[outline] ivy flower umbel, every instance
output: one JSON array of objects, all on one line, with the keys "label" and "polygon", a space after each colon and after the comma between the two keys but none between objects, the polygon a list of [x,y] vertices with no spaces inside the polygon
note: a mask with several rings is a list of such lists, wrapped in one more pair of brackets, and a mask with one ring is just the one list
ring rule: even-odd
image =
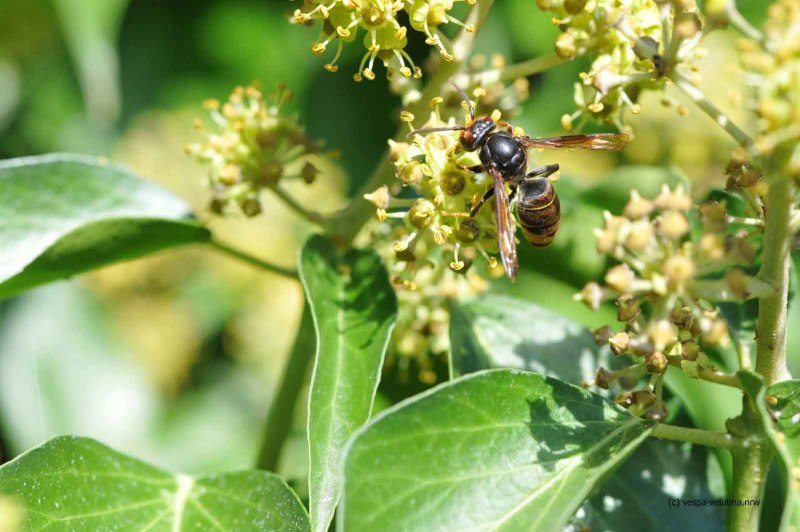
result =
[{"label": "ivy flower umbel", "polygon": [[259,193],[266,188],[278,191],[279,182],[284,179],[299,178],[310,184],[314,180],[318,171],[309,158],[320,151],[321,144],[308,138],[294,117],[281,115],[282,106],[291,99],[292,93],[280,85],[276,93],[266,96],[254,85],[246,87],[236,87],[227,102],[221,103],[213,99],[205,101],[204,108],[208,111],[211,122],[208,127],[200,118],[195,121],[196,128],[205,133],[206,141],[187,145],[186,152],[198,161],[210,167],[208,181],[212,194],[210,209],[220,215],[231,202],[237,205],[246,216],[255,216],[261,212]]},{"label": "ivy flower umbel", "polygon": [[671,72],[680,65],[688,63],[703,52],[695,48],[701,36],[701,26],[694,0],[684,0],[672,2],[651,0],[537,0],[540,9],[555,12],[557,17],[552,21],[562,32],[556,40],[555,51],[563,60],[586,56],[593,58],[589,70],[580,74],[580,81],[575,84],[575,102],[578,108],[574,113],[563,115],[562,124],[566,130],[573,129],[576,120],[578,128],[589,119],[616,125],[620,129],[624,129],[624,115],[626,111],[636,114],[640,112],[639,95],[644,90],[662,90]]},{"label": "ivy flower umbel", "polygon": [[[421,381],[430,383],[434,375],[429,357],[444,354],[448,348],[449,300],[471,298],[489,288],[483,274],[502,276],[503,269],[493,254],[497,253],[497,237],[494,213],[489,205],[470,218],[469,211],[484,193],[489,183],[489,177],[466,169],[480,164],[478,152],[465,152],[459,141],[459,132],[447,131],[415,135],[407,142],[390,141],[390,156],[395,166],[398,182],[391,188],[384,186],[364,196],[375,206],[377,220],[370,239],[383,255],[400,302],[400,312],[394,334],[398,364],[403,364],[402,358],[417,358]],[[464,108],[446,104],[451,96],[431,99],[431,115],[421,127],[456,125],[456,115],[464,116]],[[505,97],[518,101],[517,94],[508,94],[503,83],[492,83],[486,88],[475,85],[469,92],[479,110],[483,106],[482,99],[488,98],[496,102]],[[401,118],[413,130],[414,115],[403,111]],[[499,121],[501,112],[496,109],[491,115]]]},{"label": "ivy flower umbel", "polygon": [[[616,381],[633,385],[647,373],[652,374],[660,386],[660,377],[669,365],[680,367],[691,377],[714,370],[705,352],[710,347],[726,345],[729,341],[729,331],[726,323],[713,303],[717,301],[747,299],[758,282],[739,268],[730,267],[735,264],[750,265],[756,252],[750,241],[755,231],[738,231],[731,226],[737,219],[728,215],[724,205],[710,201],[699,208],[704,231],[697,239],[692,239],[689,213],[695,209],[691,199],[681,185],[671,190],[665,186],[654,200],[643,198],[634,190],[621,216],[605,212],[605,227],[596,230],[598,252],[616,259],[619,263],[606,272],[603,285],[591,282],[575,297],[595,310],[604,301],[616,301],[617,318],[625,327],[615,334],[607,326],[596,333],[597,343],[609,345],[614,354],[627,355],[640,362],[619,372],[599,371],[595,383],[604,388]],[[659,394],[655,394],[658,400],[646,406],[652,417],[663,417],[664,413]],[[624,403],[635,397],[628,391],[621,399]]]},{"label": "ivy flower umbel", "polygon": [[[436,47],[445,61],[452,61],[453,57],[445,44],[446,39],[439,30],[440,26],[450,23],[464,27],[469,31],[474,31],[449,13],[458,1],[472,5],[476,0],[304,0],[303,5],[294,11],[294,22],[309,25],[317,21],[321,22],[320,39],[310,47],[315,56],[324,54],[329,46],[335,43],[336,51],[332,60],[324,66],[327,71],[336,72],[344,44],[356,41],[363,30],[362,42],[366,50],[354,79],[360,81],[365,78],[371,80],[375,78],[374,65],[376,58],[383,63],[390,77],[396,70],[406,77],[421,77],[421,71],[405,51],[409,27],[424,34],[429,45]],[[399,22],[400,14],[404,10],[410,25],[404,25]]]},{"label": "ivy flower umbel", "polygon": [[800,126],[800,38],[798,31],[800,24],[800,0],[780,0],[769,7],[765,31],[764,47],[754,40],[740,40],[741,61],[746,80],[754,89],[754,97],[750,104],[758,114],[759,135],[754,141],[760,153],[771,154],[778,148],[786,150],[784,171],[791,176],[800,177]]}]

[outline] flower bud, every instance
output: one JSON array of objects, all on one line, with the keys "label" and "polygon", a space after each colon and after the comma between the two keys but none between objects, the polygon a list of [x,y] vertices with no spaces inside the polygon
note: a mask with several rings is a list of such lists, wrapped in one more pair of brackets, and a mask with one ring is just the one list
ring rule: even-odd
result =
[{"label": "flower bud", "polygon": [[674,18],[674,31],[681,39],[689,39],[695,36],[701,29],[702,25],[696,13],[690,12],[686,12],[684,13],[677,13]]},{"label": "flower bud", "polygon": [[624,295],[617,299],[617,320],[621,322],[627,322],[636,318],[640,312],[640,299],[630,295]]},{"label": "flower bud", "polygon": [[653,227],[649,220],[639,220],[641,221],[632,222],[624,243],[625,247],[630,250],[636,252],[644,250],[654,237]]},{"label": "flower bud", "polygon": [[596,345],[601,346],[606,345],[611,337],[612,336],[612,332],[609,326],[603,326],[603,327],[596,329],[593,334]]},{"label": "flower bud", "polygon": [[646,408],[654,404],[656,400],[656,396],[652,392],[645,390],[634,391],[634,399],[636,403],[642,407]]},{"label": "flower bud", "polygon": [[681,212],[674,210],[666,210],[657,221],[657,227],[659,234],[666,236],[668,238],[675,240],[679,239],[685,235],[689,229],[689,222],[685,215]]},{"label": "flower bud", "polygon": [[597,252],[601,254],[607,254],[612,252],[616,246],[617,242],[617,237],[616,233],[606,230],[595,229],[596,245]]},{"label": "flower bud", "polygon": [[435,206],[430,201],[422,199],[418,199],[415,204],[410,210],[408,214],[409,222],[418,229],[424,229],[431,225],[435,212]]},{"label": "flower bud", "polygon": [[704,343],[711,346],[726,345],[729,341],[729,334],[727,326],[724,320],[718,319],[712,321],[707,331],[703,334],[702,338]]},{"label": "flower bud", "polygon": [[595,282],[588,282],[581,291],[573,296],[576,301],[580,301],[587,305],[591,310],[597,310],[602,302],[604,294],[600,286]]},{"label": "flower bud", "polygon": [[682,253],[678,253],[669,257],[665,260],[662,268],[662,272],[672,286],[681,287],[693,278],[695,271],[695,266],[691,258]]},{"label": "flower bud", "polygon": [[562,59],[568,60],[573,59],[576,55],[577,49],[576,49],[574,36],[570,32],[560,33],[556,40],[555,47],[556,54]]},{"label": "flower bud", "polygon": [[589,0],[564,0],[564,7],[567,12],[571,14],[577,14],[584,10]]},{"label": "flower bud", "polygon": [[363,198],[371,202],[376,208],[383,209],[387,209],[389,205],[390,200],[390,196],[387,185],[383,185],[374,191],[363,195]]},{"label": "flower bud", "polygon": [[723,205],[715,201],[708,201],[699,206],[701,221],[706,231],[714,233],[719,233],[723,232],[727,229],[728,221],[727,211]]},{"label": "flower bud", "polygon": [[648,216],[653,211],[653,202],[642,197],[639,194],[635,189],[631,193],[629,202],[626,205],[624,209],[624,215],[630,219],[634,220]]},{"label": "flower bud", "polygon": [[610,381],[613,382],[613,375],[603,368],[599,367],[596,372],[594,381],[596,385],[600,388],[608,390],[610,386]]},{"label": "flower bud", "polygon": [[635,274],[626,263],[612,267],[607,273],[604,278],[607,285],[612,289],[620,293],[626,293],[630,288],[635,278]]},{"label": "flower bud", "polygon": [[622,331],[616,334],[609,339],[608,342],[612,352],[616,355],[622,354],[627,351],[630,345],[630,338],[627,332]]},{"label": "flower bud", "polygon": [[680,364],[682,370],[689,378],[693,378],[695,379],[699,377],[698,370],[698,364],[696,361],[688,360],[682,360]]},{"label": "flower bud", "polygon": [[676,341],[677,341],[677,329],[673,324],[666,320],[659,320],[651,323],[648,333],[650,339],[658,351],[663,349],[668,345]]},{"label": "flower bud", "polygon": [[682,185],[677,186],[674,191],[670,191],[668,187],[665,184],[660,194],[654,201],[655,206],[664,210],[687,211],[692,207],[692,202],[690,197],[685,191]]},{"label": "flower bud", "polygon": [[649,373],[658,374],[662,374],[665,372],[668,365],[668,361],[666,357],[661,351],[655,351],[647,357],[645,361],[645,365]]},{"label": "flower bud", "polygon": [[738,268],[733,268],[726,273],[725,277],[725,281],[727,285],[736,296],[743,299],[747,299],[749,296],[748,286],[751,281],[751,277],[744,273],[744,271]]},{"label": "flower bud", "polygon": [[399,166],[397,176],[406,184],[413,184],[417,183],[422,179],[423,175],[422,165],[416,161],[411,161],[406,164]]},{"label": "flower bud", "polygon": [[725,245],[725,238],[723,234],[709,233],[705,233],[700,238],[698,245],[698,250],[708,261],[715,262],[719,262],[725,259],[726,254]]},{"label": "flower bud", "polygon": [[637,403],[636,402],[635,392],[630,391],[626,391],[616,397],[615,401],[617,404],[625,408],[627,408]]},{"label": "flower bud", "polygon": [[696,360],[698,356],[700,351],[699,346],[696,342],[692,341],[687,341],[682,344],[682,357],[687,360],[692,361]]}]

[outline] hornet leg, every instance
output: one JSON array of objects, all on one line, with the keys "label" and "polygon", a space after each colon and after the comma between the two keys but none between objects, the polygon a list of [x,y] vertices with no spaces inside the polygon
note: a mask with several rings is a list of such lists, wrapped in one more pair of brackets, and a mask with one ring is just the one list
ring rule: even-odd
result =
[{"label": "hornet leg", "polygon": [[490,187],[483,196],[472,208],[470,212],[470,217],[474,217],[480,209],[484,203],[494,195],[494,186],[490,186]]},{"label": "hornet leg", "polygon": [[528,178],[538,177],[542,177],[546,178],[554,173],[559,170],[559,164],[552,164],[550,165],[546,165],[535,168],[529,172],[526,176]]}]

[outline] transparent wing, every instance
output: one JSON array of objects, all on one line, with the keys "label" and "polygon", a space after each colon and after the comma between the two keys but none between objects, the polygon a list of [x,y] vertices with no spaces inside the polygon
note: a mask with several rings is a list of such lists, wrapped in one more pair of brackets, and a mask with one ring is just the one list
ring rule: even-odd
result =
[{"label": "transparent wing", "polygon": [[494,189],[498,244],[503,265],[506,273],[510,279],[515,280],[518,268],[518,261],[516,244],[515,239],[515,226],[511,216],[508,198],[505,189],[503,177],[497,169],[489,167],[488,170],[494,182]]},{"label": "transparent wing", "polygon": [[534,138],[526,136],[520,138],[524,147],[544,148],[551,149],[579,149],[600,150],[619,151],[624,149],[627,144],[631,139],[630,135],[614,133],[599,133],[597,134],[567,135],[565,136]]}]

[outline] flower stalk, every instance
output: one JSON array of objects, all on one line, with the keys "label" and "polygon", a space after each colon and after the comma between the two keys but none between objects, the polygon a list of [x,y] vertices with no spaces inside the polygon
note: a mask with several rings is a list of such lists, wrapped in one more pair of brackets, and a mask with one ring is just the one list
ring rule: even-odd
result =
[{"label": "flower stalk", "polygon": [[215,239],[211,239],[209,243],[211,247],[227,255],[237,259],[268,272],[283,276],[292,279],[298,279],[298,272],[295,270],[276,265],[253,256],[245,252],[230,246]]},{"label": "flower stalk", "polygon": [[738,447],[738,442],[728,433],[676,426],[660,423],[655,426],[650,435],[655,438],[669,440],[688,442],[701,445],[728,449],[732,449]]}]

